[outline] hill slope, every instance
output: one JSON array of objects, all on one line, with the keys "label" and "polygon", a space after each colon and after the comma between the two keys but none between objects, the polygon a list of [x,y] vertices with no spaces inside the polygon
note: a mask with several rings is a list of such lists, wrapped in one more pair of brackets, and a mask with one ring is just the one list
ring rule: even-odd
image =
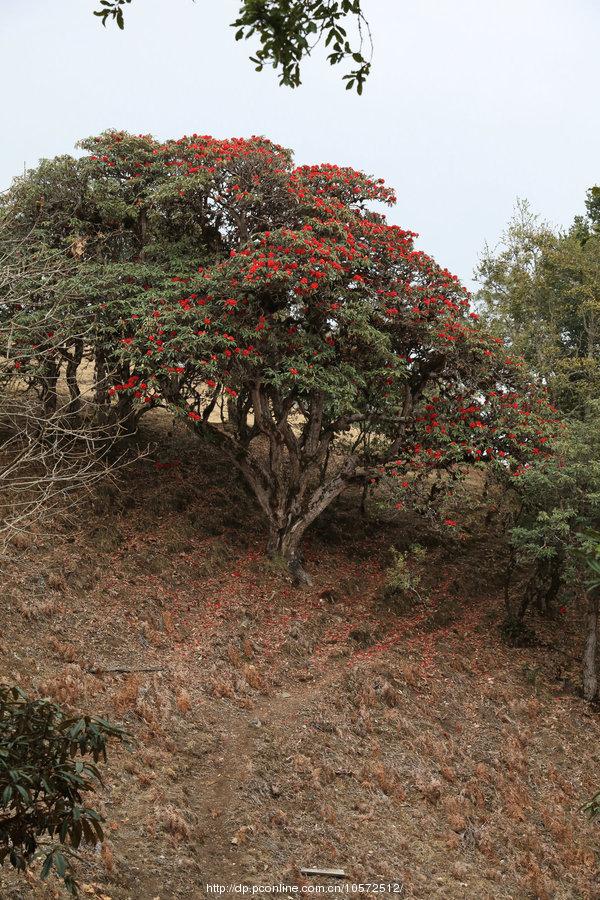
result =
[{"label": "hill slope", "polygon": [[[30,690],[125,723],[137,740],[134,752],[114,749],[101,799],[111,837],[102,850],[88,852],[79,868],[83,896],[138,900],[205,897],[207,884],[307,884],[300,867],[344,868],[347,884],[402,881],[405,896],[421,898],[599,898],[598,829],[577,809],[599,786],[600,729],[597,716],[576,694],[577,614],[573,609],[558,623],[536,623],[548,646],[513,651],[500,643],[502,548],[474,513],[459,535],[443,541],[409,516],[382,522],[361,518],[355,498],[344,499],[314,528],[307,545],[307,561],[316,586],[299,591],[264,556],[265,531],[241,482],[206,449],[176,431],[162,434],[152,456],[140,461],[117,488],[107,488],[72,521],[57,523],[55,533],[20,540],[4,567],[4,625],[0,645],[0,675]],[[427,548],[417,602],[404,612],[380,600],[391,545],[405,549],[417,540]],[[60,886],[21,880],[5,871],[0,876],[1,898],[62,897]]]}]

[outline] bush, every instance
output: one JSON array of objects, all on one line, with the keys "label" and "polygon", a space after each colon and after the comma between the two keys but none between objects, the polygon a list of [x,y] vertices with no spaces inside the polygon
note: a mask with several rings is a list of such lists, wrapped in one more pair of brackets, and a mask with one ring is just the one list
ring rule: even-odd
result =
[{"label": "bush", "polygon": [[94,844],[103,839],[102,818],[98,812],[84,805],[84,795],[94,791],[95,785],[101,781],[97,764],[101,758],[106,762],[106,745],[110,737],[122,741],[126,736],[123,730],[97,718],[67,716],[59,705],[46,700],[30,700],[19,688],[0,685],[0,865],[7,860],[17,871],[24,871],[36,858],[43,857],[41,877],[46,878],[52,869],[61,877],[70,893],[77,895],[77,887],[68,857],[84,842]]},{"label": "bush", "polygon": [[401,552],[391,548],[392,561],[386,572],[386,581],[379,594],[381,602],[399,614],[408,612],[417,604],[423,601],[418,589],[421,579],[419,575],[411,571],[411,563],[419,563],[423,561],[426,555],[425,549],[416,543],[409,550]]},{"label": "bush", "polygon": [[[600,520],[600,402],[589,403],[586,421],[566,423],[561,436],[556,442],[554,455],[547,457],[541,465],[523,468],[517,478],[504,474],[505,488],[519,499],[509,532],[513,561],[507,572],[507,611],[510,618],[522,619],[528,607],[534,605],[544,614],[552,613],[559,597],[566,590],[577,591],[572,587],[581,584],[581,560],[578,552],[582,542],[579,531],[594,527]],[[525,587],[518,598],[510,597],[510,583],[517,569],[526,572]]]}]

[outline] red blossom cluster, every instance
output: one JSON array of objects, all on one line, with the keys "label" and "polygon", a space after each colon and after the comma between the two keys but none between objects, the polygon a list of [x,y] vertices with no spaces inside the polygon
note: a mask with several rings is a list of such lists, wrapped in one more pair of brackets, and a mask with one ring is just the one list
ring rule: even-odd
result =
[{"label": "red blossom cluster", "polygon": [[[166,290],[151,312],[152,332],[136,314],[136,333],[122,338],[143,374],[160,382],[161,372],[178,375],[187,386],[185,403],[193,402],[190,419],[201,421],[202,387],[222,390],[233,399],[248,390],[248,383],[263,366],[291,378],[297,391],[307,378],[313,386],[333,369],[362,356],[362,373],[370,393],[377,393],[385,406],[393,406],[408,379],[417,375],[432,354],[444,355],[444,375],[431,380],[445,389],[414,410],[403,464],[385,465],[374,472],[374,477],[459,458],[508,458],[517,446],[533,457],[545,452],[547,418],[533,431],[524,424],[509,430],[503,424],[507,418],[539,416],[510,387],[520,363],[502,353],[502,343],[481,331],[466,292],[454,276],[413,245],[416,234],[386,223],[382,216],[368,212],[367,201],[394,202],[394,193],[382,182],[350,169],[327,164],[293,168],[289,152],[262,138],[221,140],[197,135],[159,144],[144,136],[139,139],[151,158],[135,161],[119,156],[124,137],[116,134],[109,151],[95,158],[101,164],[126,165],[135,170],[160,164],[176,180],[202,174],[202,185],[195,185],[205,207],[221,217],[223,251],[189,275],[171,276],[171,285],[186,286],[184,296]],[[386,344],[372,359],[372,347],[349,319],[362,304],[363,324],[376,330]],[[141,365],[140,355],[152,359],[152,366]],[[193,205],[193,196],[184,189],[184,201]],[[253,218],[262,227],[252,232]]]}]

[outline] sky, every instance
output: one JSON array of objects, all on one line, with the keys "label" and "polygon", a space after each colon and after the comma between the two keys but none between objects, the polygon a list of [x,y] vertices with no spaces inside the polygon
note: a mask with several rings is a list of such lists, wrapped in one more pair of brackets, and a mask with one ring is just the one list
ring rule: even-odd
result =
[{"label": "sky", "polygon": [[233,0],[132,0],[124,33],[91,16],[100,0],[0,0],[0,74],[3,87],[0,109],[0,190],[41,158],[73,152],[77,140],[111,127],[173,139],[193,132],[223,137],[261,134],[294,150],[298,164],[324,162],[348,165],[384,179],[397,190],[398,204],[389,212],[389,220],[420,234],[418,245],[469,285],[485,242],[496,245],[518,198],[527,198],[543,219],[564,227],[583,209],[586,189],[600,181],[600,52],[600,0],[362,0],[374,39],[373,70],[362,97],[345,90],[339,69],[330,67],[320,49],[304,64],[303,85],[295,90],[280,87],[271,68],[257,74],[248,59],[251,43],[236,43],[231,27],[240,2]]}]

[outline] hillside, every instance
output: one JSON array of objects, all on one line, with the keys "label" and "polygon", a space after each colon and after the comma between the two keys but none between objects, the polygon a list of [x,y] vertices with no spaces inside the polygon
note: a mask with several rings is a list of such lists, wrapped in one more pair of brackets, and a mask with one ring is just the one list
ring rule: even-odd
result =
[{"label": "hillside", "polygon": [[[206,884],[309,884],[300,867],[344,868],[347,884],[402,881],[405,897],[490,900],[600,897],[598,829],[578,809],[599,787],[600,730],[597,712],[578,697],[578,609],[569,606],[557,622],[533,621],[541,643],[528,649],[510,649],[499,641],[504,549],[477,509],[477,483],[473,483],[470,519],[441,537],[416,518],[376,511],[361,518],[357,497],[345,497],[318,522],[308,537],[306,558],[315,586],[298,590],[264,555],[265,529],[243,484],[225,463],[181,429],[159,430],[156,425],[145,437],[158,443],[120,481],[47,532],[18,540],[3,568],[4,617],[0,648],[0,675],[30,691],[123,723],[136,739],[132,750],[113,748],[100,805],[107,818],[110,840],[78,865],[82,896],[134,900],[206,897]],[[381,601],[390,546],[404,550],[417,541],[428,551],[419,567],[421,601],[404,611]],[[64,896],[56,881],[43,885],[2,872],[0,897],[8,899]]]}]

